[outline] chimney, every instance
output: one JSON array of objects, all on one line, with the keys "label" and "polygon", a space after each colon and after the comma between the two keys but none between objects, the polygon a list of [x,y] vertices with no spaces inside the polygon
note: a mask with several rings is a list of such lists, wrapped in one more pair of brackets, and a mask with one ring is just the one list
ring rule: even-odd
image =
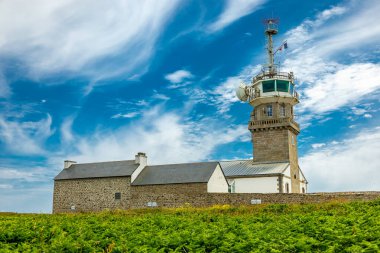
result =
[{"label": "chimney", "polygon": [[135,164],[138,164],[142,166],[143,167],[145,167],[147,164],[147,158],[146,154],[142,152],[138,152],[136,156],[135,154]]},{"label": "chimney", "polygon": [[65,160],[64,163],[64,169],[68,169],[72,164],[76,164],[76,162],[75,161]]}]

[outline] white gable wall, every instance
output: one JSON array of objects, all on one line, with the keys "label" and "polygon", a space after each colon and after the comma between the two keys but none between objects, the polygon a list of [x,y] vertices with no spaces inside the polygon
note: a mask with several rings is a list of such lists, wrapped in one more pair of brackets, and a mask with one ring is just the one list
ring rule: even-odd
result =
[{"label": "white gable wall", "polygon": [[286,177],[283,177],[283,193],[287,193],[286,189],[286,184],[290,185],[289,186],[289,191],[288,193],[292,193],[291,189],[292,189],[291,179]]},{"label": "white gable wall", "polygon": [[228,191],[228,184],[223,173],[221,168],[219,164],[218,164],[210,178],[207,184],[207,192],[214,193],[227,193]]},{"label": "white gable wall", "polygon": [[276,176],[274,177],[266,177],[244,178],[232,178],[235,182],[235,193],[278,193],[277,185],[278,181],[277,182],[278,177]]},{"label": "white gable wall", "polygon": [[304,188],[306,194],[307,192],[307,187],[306,180],[303,175],[302,171],[301,170],[300,177],[300,181],[301,179],[300,186],[300,193],[304,193],[303,192],[302,188]]}]

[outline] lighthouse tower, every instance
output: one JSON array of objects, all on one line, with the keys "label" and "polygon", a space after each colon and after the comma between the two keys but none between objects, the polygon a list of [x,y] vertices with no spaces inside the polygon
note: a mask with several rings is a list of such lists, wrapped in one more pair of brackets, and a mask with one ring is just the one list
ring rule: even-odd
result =
[{"label": "lighthouse tower", "polygon": [[262,163],[269,162],[288,162],[290,166],[291,190],[288,191],[294,193],[300,192],[300,185],[302,177],[298,163],[297,146],[297,136],[300,132],[299,124],[295,122],[293,106],[299,103],[298,93],[295,90],[295,82],[293,72],[280,72],[279,68],[274,62],[274,57],[277,51],[287,47],[287,42],[283,43],[280,48],[274,51],[273,46],[273,36],[278,33],[277,24],[277,20],[273,19],[268,19],[264,21],[266,26],[265,32],[267,44],[268,63],[263,67],[261,72],[254,77],[250,85],[241,84],[236,91],[238,98],[243,101],[247,101],[253,108],[248,125],[248,128],[252,134],[253,150],[253,163],[258,162]]}]

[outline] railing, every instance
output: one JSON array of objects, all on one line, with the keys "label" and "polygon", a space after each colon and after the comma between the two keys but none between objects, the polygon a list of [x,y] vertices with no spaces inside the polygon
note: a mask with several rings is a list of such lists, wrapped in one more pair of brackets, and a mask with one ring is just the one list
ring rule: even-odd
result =
[{"label": "railing", "polygon": [[295,122],[292,118],[286,117],[288,118],[265,119],[263,120],[254,120],[249,122],[249,128],[253,128],[255,126],[274,125],[275,126],[277,125],[292,124],[298,129],[300,128],[299,124]]},{"label": "railing", "polygon": [[252,83],[254,83],[261,80],[274,79],[288,79],[292,81],[294,81],[294,77],[293,73],[283,72],[282,72],[264,71],[254,77],[252,81]]}]

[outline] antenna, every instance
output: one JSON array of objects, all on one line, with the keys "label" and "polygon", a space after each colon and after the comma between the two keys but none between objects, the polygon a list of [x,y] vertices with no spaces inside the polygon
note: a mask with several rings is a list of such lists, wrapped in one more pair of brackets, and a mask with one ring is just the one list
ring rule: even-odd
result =
[{"label": "antenna", "polygon": [[268,61],[268,65],[269,71],[272,75],[273,74],[276,72],[274,62],[273,42],[272,36],[277,34],[278,32],[278,19],[274,18],[269,18],[271,19],[265,19],[264,22],[266,26],[265,35],[266,33],[267,39],[267,47]]}]

